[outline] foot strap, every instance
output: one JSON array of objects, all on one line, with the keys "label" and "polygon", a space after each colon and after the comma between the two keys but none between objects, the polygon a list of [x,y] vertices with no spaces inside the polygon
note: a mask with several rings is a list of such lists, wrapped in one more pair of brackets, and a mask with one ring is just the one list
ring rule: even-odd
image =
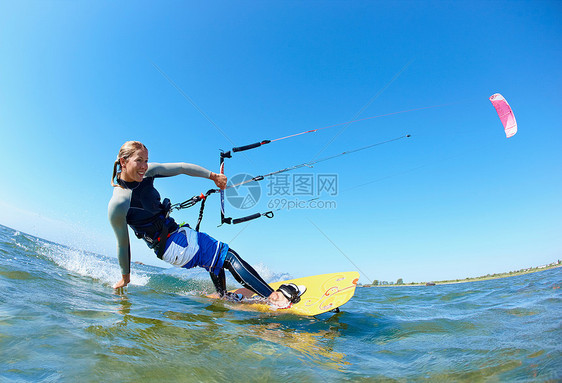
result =
[{"label": "foot strap", "polygon": [[279,287],[277,291],[281,292],[291,303],[298,303],[300,300],[301,295],[306,291],[306,287],[302,286],[298,286],[292,283],[288,283],[290,284],[283,284]]}]

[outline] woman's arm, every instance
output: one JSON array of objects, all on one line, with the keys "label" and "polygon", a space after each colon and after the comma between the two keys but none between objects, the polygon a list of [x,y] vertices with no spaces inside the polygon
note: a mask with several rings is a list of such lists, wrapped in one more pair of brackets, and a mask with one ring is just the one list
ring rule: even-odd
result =
[{"label": "woman's arm", "polygon": [[169,176],[173,176],[181,174],[197,177],[207,178],[209,179],[211,175],[210,171],[200,166],[194,164],[186,163],[166,163],[162,164],[158,163],[148,163],[148,169],[145,176],[147,177],[162,176],[166,177]]},{"label": "woman's arm", "polygon": [[114,285],[114,288],[118,288],[126,286],[130,280],[130,266],[131,258],[129,237],[127,224],[126,221],[126,215],[130,205],[130,191],[118,188],[115,188],[113,197],[110,201],[108,208],[108,216],[117,240],[117,254],[122,275],[121,281]]},{"label": "woman's arm", "polygon": [[163,164],[157,163],[150,163],[145,177],[164,176],[162,177],[173,176],[183,174],[191,176],[205,178],[213,180],[218,188],[223,189],[226,187],[227,180],[226,175],[214,173],[198,165],[187,163],[167,163]]}]

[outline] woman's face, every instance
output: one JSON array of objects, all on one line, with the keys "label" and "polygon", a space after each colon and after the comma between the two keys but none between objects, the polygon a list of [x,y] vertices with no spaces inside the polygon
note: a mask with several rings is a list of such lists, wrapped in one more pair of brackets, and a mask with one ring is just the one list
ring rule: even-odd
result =
[{"label": "woman's face", "polygon": [[122,169],[121,174],[121,179],[127,182],[141,182],[143,179],[148,167],[148,151],[145,149],[139,149],[130,157],[127,160],[121,159],[121,165]]}]

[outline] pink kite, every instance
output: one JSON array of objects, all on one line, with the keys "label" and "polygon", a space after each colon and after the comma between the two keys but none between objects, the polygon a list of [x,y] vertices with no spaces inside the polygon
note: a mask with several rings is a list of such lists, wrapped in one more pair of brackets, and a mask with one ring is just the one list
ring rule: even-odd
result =
[{"label": "pink kite", "polygon": [[502,123],[503,124],[506,135],[507,138],[511,137],[517,133],[517,124],[513,113],[511,108],[508,103],[502,95],[498,93],[496,93],[489,98],[495,108]]}]

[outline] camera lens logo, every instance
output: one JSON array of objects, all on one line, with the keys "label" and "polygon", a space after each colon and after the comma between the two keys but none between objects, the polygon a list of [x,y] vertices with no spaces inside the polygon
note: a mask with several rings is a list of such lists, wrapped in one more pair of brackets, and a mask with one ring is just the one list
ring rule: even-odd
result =
[{"label": "camera lens logo", "polygon": [[229,179],[228,183],[228,187],[225,191],[226,200],[234,207],[240,209],[249,209],[253,207],[258,203],[261,196],[261,188],[258,182],[249,182],[239,186],[233,187],[231,186],[251,180],[253,177],[247,174],[241,173],[243,174],[238,174]]}]

